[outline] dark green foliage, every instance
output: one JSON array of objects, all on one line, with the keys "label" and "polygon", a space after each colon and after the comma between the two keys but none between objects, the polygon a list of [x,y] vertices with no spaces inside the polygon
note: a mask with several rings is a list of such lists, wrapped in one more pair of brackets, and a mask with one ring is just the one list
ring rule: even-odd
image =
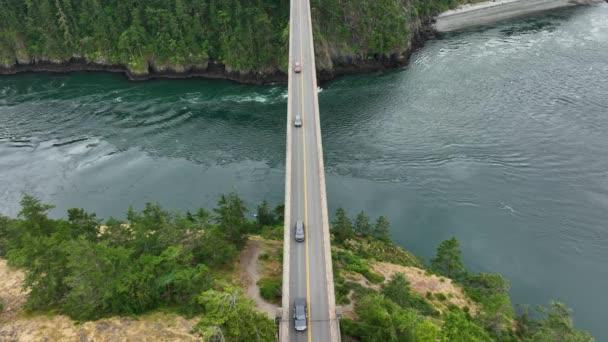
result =
[{"label": "dark green foliage", "polygon": [[390,235],[390,224],[387,218],[383,216],[379,216],[377,220],[373,230],[372,233],[372,237],[381,241],[389,243],[391,242]]},{"label": "dark green foliage", "polygon": [[[285,71],[287,67],[289,28],[289,0],[262,0],[258,1],[236,0],[156,0],[150,1],[128,0],[34,0],[1,0],[0,5],[0,64],[13,64],[16,59],[68,61],[72,56],[80,56],[89,62],[126,65],[131,72],[146,74],[151,66],[160,69],[168,65],[180,70],[203,66],[212,61],[223,63],[231,70],[248,71],[278,68]],[[336,0],[312,0],[311,9],[316,50],[321,54],[329,50],[328,44],[342,53],[363,58],[385,57],[408,48],[413,31],[419,27],[419,21],[459,4],[478,0],[352,0],[346,3]]]},{"label": "dark green foliage", "polygon": [[0,256],[5,256],[11,243],[17,241],[16,237],[19,232],[17,229],[18,221],[9,218],[4,216],[0,215]]},{"label": "dark green foliage", "polygon": [[262,228],[260,236],[261,235],[264,239],[271,240],[283,240],[284,238],[284,227],[281,223],[280,225],[270,226],[266,226]]},{"label": "dark green foliage", "polygon": [[510,287],[508,280],[497,274],[478,273],[480,274],[467,275],[464,280],[464,287],[465,291],[470,297],[481,305],[481,311],[478,315],[478,320],[493,336],[498,337],[502,336],[509,323],[514,317],[513,309],[508,294]]},{"label": "dark green foliage", "polygon": [[450,278],[458,280],[465,272],[465,268],[461,258],[461,252],[459,248],[459,243],[454,236],[451,239],[442,241],[437,249],[437,254],[435,258],[431,260],[431,267],[433,271]]},{"label": "dark green foliage", "polygon": [[270,207],[265,199],[257,208],[257,212],[256,216],[257,224],[262,227],[267,226],[276,225],[277,223],[274,211]]},{"label": "dark green foliage", "polygon": [[159,0],[149,1],[127,0],[82,0],[78,1],[62,0],[40,0],[34,1],[4,0],[0,3],[2,7],[0,33],[0,61],[8,61],[17,57],[56,59],[68,59],[73,55],[82,56],[90,61],[103,60],[108,64],[120,63],[128,66],[131,71],[147,73],[149,60],[156,65],[203,65],[211,59],[240,70],[282,65],[287,43],[283,36],[283,30],[289,23],[289,1],[252,1],[240,0],[229,1],[207,0]]},{"label": "dark green foliage", "polygon": [[364,211],[361,211],[357,216],[355,220],[355,222],[353,228],[356,234],[360,236],[367,236],[371,233],[372,229],[372,227],[369,221],[369,217],[366,215]]},{"label": "dark green foliage", "polygon": [[215,290],[209,290],[203,293],[199,298],[199,302],[203,307],[203,315],[201,321],[196,325],[195,330],[202,336],[204,341],[227,341],[240,342],[263,341],[275,341],[276,326],[274,322],[268,318],[267,314],[258,312],[253,301],[244,297],[238,290],[228,287],[222,292]]},{"label": "dark green foliage", "polygon": [[219,228],[214,226],[215,227],[209,227],[203,234],[202,239],[195,241],[192,245],[197,247],[193,251],[196,260],[204,263],[211,267],[219,267],[231,264],[234,259],[238,254],[238,248],[227,240],[223,231]]},{"label": "dark green foliage", "polygon": [[385,278],[383,275],[370,271],[363,271],[365,272],[360,273],[372,283],[377,284],[384,282]]},{"label": "dark green foliage", "polygon": [[444,325],[441,332],[442,340],[453,342],[489,342],[494,340],[484,331],[484,329],[471,320],[465,313],[457,309],[450,309],[444,315]]},{"label": "dark green foliage", "polygon": [[231,193],[228,195],[221,195],[218,203],[217,208],[213,209],[216,215],[215,220],[222,232],[225,236],[227,241],[233,244],[239,248],[243,247],[246,241],[247,227],[247,221],[245,217],[247,209],[242,199],[240,199],[237,194]]},{"label": "dark green foliage", "polygon": [[355,237],[355,235],[363,237],[370,237],[375,240],[390,244],[391,243],[390,234],[390,224],[386,217],[382,216],[379,216],[374,226],[370,225],[369,218],[363,210],[356,216],[354,226],[343,208],[339,208],[336,212],[335,218],[331,228],[331,232],[333,235],[336,242],[340,244]]},{"label": "dark green foliage", "polygon": [[382,342],[393,341],[436,341],[438,336],[438,327],[418,315],[415,310],[402,308],[385,297],[379,294],[367,294],[359,298],[355,306],[355,312],[359,317],[359,321],[350,321],[346,320],[342,327],[345,334],[355,337],[362,341]]},{"label": "dark green foliage", "polygon": [[280,303],[280,301],[282,294],[282,278],[261,278],[257,283],[260,289],[260,295],[266,300],[270,302],[276,303]]},{"label": "dark green foliage", "polygon": [[482,301],[483,297],[500,294],[508,294],[510,287],[509,281],[498,274],[478,273],[480,274],[467,275],[464,281],[465,288],[469,296],[474,300],[480,302]]},{"label": "dark green foliage", "polygon": [[282,205],[277,205],[277,206],[274,210],[275,217],[277,224],[279,223],[283,223],[285,219],[284,218],[284,212],[285,208],[284,205],[280,204]]},{"label": "dark green foliage", "polygon": [[445,294],[441,293],[436,293],[434,294],[435,298],[436,298],[441,301],[445,301],[447,300],[447,296]]},{"label": "dark green foliage", "polygon": [[379,283],[383,282],[385,278],[382,275],[372,272],[369,263],[364,259],[360,257],[356,256],[348,252],[336,251],[332,253],[333,260],[342,266],[346,270],[359,273],[368,279],[371,283]]},{"label": "dark green foliage", "polygon": [[382,286],[382,294],[399,306],[403,308],[411,308],[417,310],[420,314],[428,316],[434,315],[435,311],[432,305],[431,305],[425,300],[411,291],[409,283],[403,273],[396,273],[391,280]]},{"label": "dark green foliage", "polygon": [[575,328],[571,316],[571,310],[562,303],[558,302],[551,302],[548,308],[538,306],[537,310],[542,318],[536,319],[530,317],[526,307],[523,312],[518,318],[518,327],[517,334],[523,341],[530,342],[560,341],[569,342],[590,342],[594,341],[593,337],[587,332]]},{"label": "dark green foliage", "polygon": [[214,279],[208,267],[231,265],[238,253],[237,244],[244,244],[244,230],[250,223],[244,219],[245,207],[237,195],[231,194],[220,198],[216,211],[218,226],[211,225],[209,212],[202,209],[184,216],[169,213],[157,204],[147,204],[141,213],[129,208],[126,224],[110,218],[102,228],[95,215],[80,209],[69,209],[68,220],[51,220],[46,213],[51,207],[26,194],[22,201],[22,209],[17,220],[0,217],[0,245],[10,264],[25,269],[24,288],[30,290],[26,307],[31,310],[54,310],[80,320],[88,320],[114,314],[137,314],[160,307],[168,307],[189,315],[199,312],[203,309],[196,298],[211,287]]},{"label": "dark green foliage", "polygon": [[343,243],[344,241],[353,237],[354,235],[353,228],[351,220],[347,216],[345,210],[339,207],[336,212],[336,216],[331,228],[331,232],[333,235],[335,242],[339,244]]}]

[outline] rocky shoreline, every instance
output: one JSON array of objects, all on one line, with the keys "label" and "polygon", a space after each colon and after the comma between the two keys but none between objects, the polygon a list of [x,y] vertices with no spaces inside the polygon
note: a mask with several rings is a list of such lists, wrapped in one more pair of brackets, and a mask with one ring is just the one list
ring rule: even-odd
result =
[{"label": "rocky shoreline", "polygon": [[[183,79],[189,78],[223,79],[245,84],[263,85],[268,84],[287,84],[287,75],[284,71],[274,68],[261,71],[255,71],[245,72],[232,70],[221,63],[211,61],[204,65],[178,66],[156,66],[151,62],[147,73],[133,73],[125,65],[115,64],[106,64],[90,61],[82,57],[73,57],[63,61],[39,60],[15,60],[14,65],[0,65],[0,75],[10,75],[33,72],[65,73],[87,71],[100,71],[124,74],[130,81],[140,81],[163,78]],[[389,56],[377,55],[367,59],[360,56],[331,56],[331,68],[317,65],[317,79],[321,82],[329,81],[341,76],[385,71],[406,65],[413,51],[423,46],[425,41],[434,33],[431,20],[420,26],[411,37],[409,48]]]},{"label": "rocky shoreline", "polygon": [[[185,79],[190,78],[224,79],[244,84],[262,85],[267,84],[287,84],[287,74],[279,70],[252,72],[245,73],[227,70],[226,66],[220,63],[211,62],[205,67],[191,66],[179,71],[168,68],[162,71],[158,71],[151,68],[147,74],[133,74],[125,65],[108,65],[90,62],[81,58],[71,58],[65,61],[35,61],[27,63],[16,63],[11,66],[0,66],[0,75],[10,75],[33,72],[65,73],[87,71],[100,71],[124,74],[130,81],[142,81],[163,78]],[[341,76],[377,72],[395,68],[405,65],[414,49],[409,49],[398,56],[375,58],[366,60],[349,56],[334,62],[333,70],[317,70],[317,77],[319,81],[328,81]],[[414,44],[417,48],[423,45],[423,41],[418,41]]]}]

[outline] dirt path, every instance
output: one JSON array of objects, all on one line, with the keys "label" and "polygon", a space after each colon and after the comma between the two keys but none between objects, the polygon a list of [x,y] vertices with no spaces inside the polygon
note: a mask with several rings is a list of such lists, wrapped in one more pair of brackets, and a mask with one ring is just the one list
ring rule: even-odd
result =
[{"label": "dirt path", "polygon": [[246,295],[250,298],[254,300],[259,310],[268,314],[270,318],[274,319],[278,307],[262,299],[257,282],[261,278],[258,271],[258,258],[261,252],[262,243],[259,239],[252,237],[248,240],[247,244],[240,257],[240,268],[239,272],[243,285],[246,289]]}]

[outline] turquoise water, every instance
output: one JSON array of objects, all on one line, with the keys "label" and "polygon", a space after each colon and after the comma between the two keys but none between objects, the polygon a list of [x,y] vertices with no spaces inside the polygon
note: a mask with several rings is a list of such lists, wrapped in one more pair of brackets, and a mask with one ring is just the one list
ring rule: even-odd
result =
[{"label": "turquoise water", "polygon": [[[514,303],[547,304],[550,299],[562,300],[574,309],[577,326],[590,330],[600,341],[608,339],[604,322],[608,283],[608,24],[608,3],[595,7],[584,7],[439,37],[417,52],[406,69],[383,74],[348,77],[322,85],[319,92],[330,212],[342,206],[353,216],[360,210],[390,218],[394,240],[427,260],[433,255],[438,242],[454,235],[461,241],[465,263],[474,271],[500,272],[511,280]],[[252,208],[264,198],[277,205],[284,197],[284,181],[286,88],[282,86],[255,87],[214,80],[158,80],[139,83],[127,81],[123,76],[104,73],[77,73],[68,75],[34,74],[0,77],[0,214],[17,215],[20,196],[25,191],[57,206],[52,215],[61,217],[69,207],[83,207],[104,216],[124,217],[129,204],[140,209],[146,201],[157,201],[169,208],[181,210],[213,206],[220,192],[237,191]]]}]

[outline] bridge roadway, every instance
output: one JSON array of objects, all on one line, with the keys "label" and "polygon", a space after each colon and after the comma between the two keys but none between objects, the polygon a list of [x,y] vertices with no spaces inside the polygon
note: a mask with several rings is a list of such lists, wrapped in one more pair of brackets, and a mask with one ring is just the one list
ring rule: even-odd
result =
[{"label": "bridge roadway", "polygon": [[[280,341],[319,342],[339,341],[339,332],[335,311],[335,300],[331,256],[321,135],[320,127],[310,5],[309,0],[291,0],[290,13],[290,30],[287,138],[285,208],[285,225],[282,317],[279,330]],[[293,313],[293,300],[303,296],[308,304],[308,326],[306,332],[296,332],[294,328]],[[302,220],[305,224],[305,241],[299,243],[294,240],[294,228],[296,220]],[[294,127],[294,118],[298,112],[302,119],[302,127]],[[301,73],[294,73],[294,66],[297,61],[301,64]]]}]

